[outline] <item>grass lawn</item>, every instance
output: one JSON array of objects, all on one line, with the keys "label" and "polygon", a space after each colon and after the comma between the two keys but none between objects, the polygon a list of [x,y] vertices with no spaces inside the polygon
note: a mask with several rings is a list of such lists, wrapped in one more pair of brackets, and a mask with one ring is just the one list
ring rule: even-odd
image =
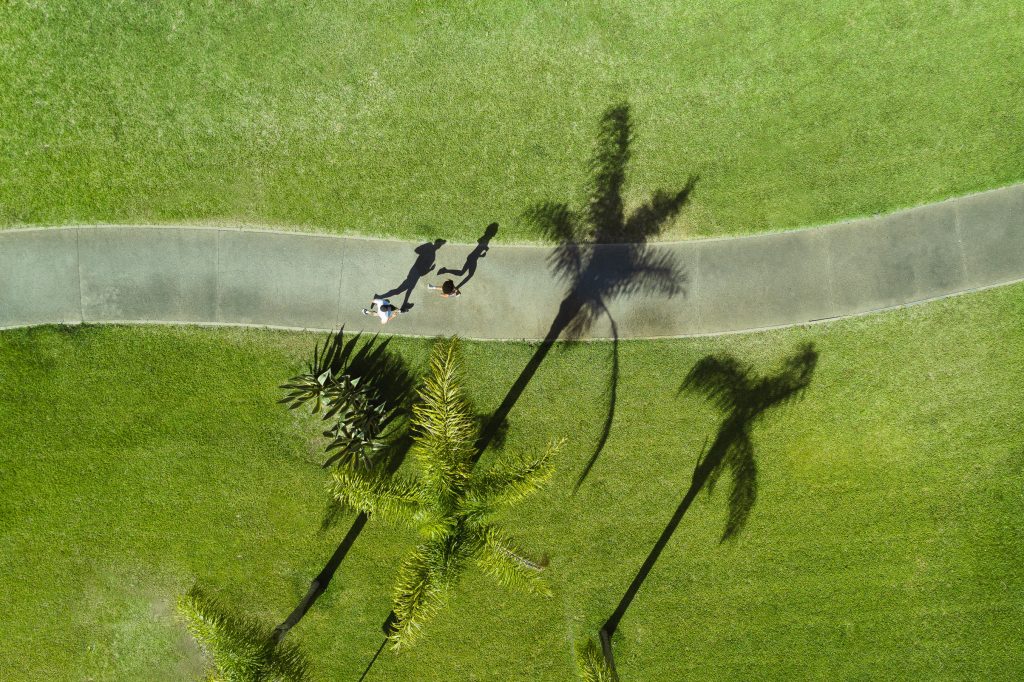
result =
[{"label": "grass lawn", "polygon": [[[610,344],[589,342],[551,352],[512,413],[506,448],[539,446],[552,434],[570,438],[551,487],[514,507],[502,521],[531,551],[550,553],[551,600],[508,592],[470,571],[449,609],[436,619],[422,643],[399,655],[384,652],[367,680],[479,679],[566,680],[574,679],[573,642],[594,634],[616,604],[682,497],[703,443],[714,436],[721,416],[698,396],[675,392],[697,359],[724,351],[767,372],[804,341],[814,341],[821,358],[804,400],[772,411],[753,431],[761,484],[751,521],[736,542],[719,544],[725,513],[726,484],[691,507],[621,624],[614,644],[622,680],[738,678],[1019,679],[1023,676],[1024,430],[1024,284],[879,315],[808,328],[706,339],[622,343],[618,406],[609,442],[577,495],[571,489],[598,438],[607,408]],[[21,329],[0,334],[0,570],[7,624],[0,639],[0,677],[7,679],[178,680],[196,678],[203,663],[173,613],[173,598],[198,577],[239,610],[278,623],[292,608],[347,529],[348,519],[320,534],[325,495],[314,424],[276,405],[278,383],[298,370],[316,336],[269,331],[139,327]],[[380,643],[392,578],[415,535],[370,521],[323,597],[291,635],[311,655],[315,680],[357,679]],[[469,393],[480,410],[492,410],[535,349],[530,344],[466,343]],[[426,361],[429,340],[395,339],[392,346],[417,368]]]},{"label": "grass lawn", "polygon": [[598,117],[616,100],[631,102],[637,131],[627,201],[636,205],[658,187],[679,188],[692,173],[701,176],[691,205],[664,236],[678,238],[777,230],[889,210],[1024,180],[1024,10],[1018,0],[866,2],[684,2],[540,4],[514,3],[290,2],[89,2],[12,0],[0,10],[0,226],[108,222],[249,223],[403,238],[438,236],[471,243],[492,220],[502,224],[497,241],[531,241],[539,237],[520,215],[539,199],[579,201]]}]

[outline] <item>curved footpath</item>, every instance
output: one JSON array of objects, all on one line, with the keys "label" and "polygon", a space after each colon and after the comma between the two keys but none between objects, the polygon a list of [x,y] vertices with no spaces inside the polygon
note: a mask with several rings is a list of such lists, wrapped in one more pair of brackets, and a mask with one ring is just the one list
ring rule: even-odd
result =
[{"label": "curved footpath", "polygon": [[[379,322],[360,313],[371,297],[403,283],[418,257],[412,243],[224,228],[98,226],[0,231],[0,328],[56,323],[147,322],[263,326],[314,329],[381,330]],[[684,274],[683,292],[672,297],[636,293],[606,301],[622,338],[682,337],[795,325],[867,313],[1024,279],[1024,184],[885,215],[818,228],[746,237],[654,244],[650,252],[675,258]],[[444,300],[424,287],[445,279],[433,272],[419,280],[410,298],[414,308],[385,327],[388,333],[416,335],[454,334],[479,339],[543,339],[567,288],[549,269],[547,247],[492,246],[459,299]],[[437,267],[461,268],[473,245],[444,244],[436,253]],[[606,319],[599,319],[584,337],[605,339],[612,332]]]}]

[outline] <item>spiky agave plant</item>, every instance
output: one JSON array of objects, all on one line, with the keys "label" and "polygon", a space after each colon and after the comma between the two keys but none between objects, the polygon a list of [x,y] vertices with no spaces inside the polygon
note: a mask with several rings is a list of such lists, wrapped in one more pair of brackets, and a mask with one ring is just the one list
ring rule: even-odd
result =
[{"label": "spiky agave plant", "polygon": [[209,679],[220,682],[300,682],[305,679],[307,663],[300,649],[293,644],[274,642],[271,629],[250,618],[231,614],[220,601],[197,586],[193,586],[186,594],[178,597],[177,608],[191,634],[212,659],[213,668]]},{"label": "spiky agave plant", "polygon": [[605,659],[600,649],[593,639],[588,639],[585,643],[576,647],[576,660],[582,682],[617,682],[617,677]]},{"label": "spiky agave plant", "polygon": [[342,332],[327,339],[322,347],[316,346],[306,372],[292,378],[280,387],[288,392],[279,402],[293,410],[308,404],[312,413],[332,423],[322,434],[330,440],[325,450],[329,456],[324,463],[324,467],[334,464],[344,467],[373,467],[375,456],[385,447],[380,437],[396,412],[395,407],[388,405],[379,392],[358,377],[350,376],[348,368],[356,338],[344,344]]},{"label": "spiky agave plant", "polygon": [[404,559],[393,591],[393,608],[396,619],[389,635],[395,650],[417,641],[425,624],[446,604],[462,571],[471,561],[501,584],[549,596],[550,592],[540,577],[547,561],[528,559],[509,536],[490,521],[490,516],[498,507],[518,501],[539,489],[553,473],[553,459],[562,441],[552,442],[540,453],[507,457],[480,474],[473,470],[477,429],[475,420],[462,394],[459,377],[458,339],[437,342],[433,349],[429,369],[413,409],[412,423],[414,436],[413,453],[420,472],[416,478],[397,475],[387,478],[370,476],[354,470],[335,470],[332,491],[336,499],[387,521],[403,523],[419,528],[424,540]]}]

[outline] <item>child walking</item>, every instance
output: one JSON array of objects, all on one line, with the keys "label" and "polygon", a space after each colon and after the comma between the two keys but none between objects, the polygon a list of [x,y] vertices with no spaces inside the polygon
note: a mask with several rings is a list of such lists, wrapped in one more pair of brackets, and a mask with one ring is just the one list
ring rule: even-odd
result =
[{"label": "child walking", "polygon": [[442,286],[438,286],[428,283],[427,286],[428,290],[440,291],[442,298],[456,297],[461,295],[461,291],[456,287],[453,280],[450,279],[443,282]]}]

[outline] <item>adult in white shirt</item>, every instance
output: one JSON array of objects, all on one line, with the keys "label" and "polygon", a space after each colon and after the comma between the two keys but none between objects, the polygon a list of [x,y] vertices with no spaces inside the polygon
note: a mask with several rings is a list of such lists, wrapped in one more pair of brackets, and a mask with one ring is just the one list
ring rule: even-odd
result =
[{"label": "adult in white shirt", "polygon": [[377,315],[380,319],[382,325],[387,323],[396,317],[402,312],[387,299],[379,298],[374,298],[371,302],[370,308],[361,309],[364,315]]}]

